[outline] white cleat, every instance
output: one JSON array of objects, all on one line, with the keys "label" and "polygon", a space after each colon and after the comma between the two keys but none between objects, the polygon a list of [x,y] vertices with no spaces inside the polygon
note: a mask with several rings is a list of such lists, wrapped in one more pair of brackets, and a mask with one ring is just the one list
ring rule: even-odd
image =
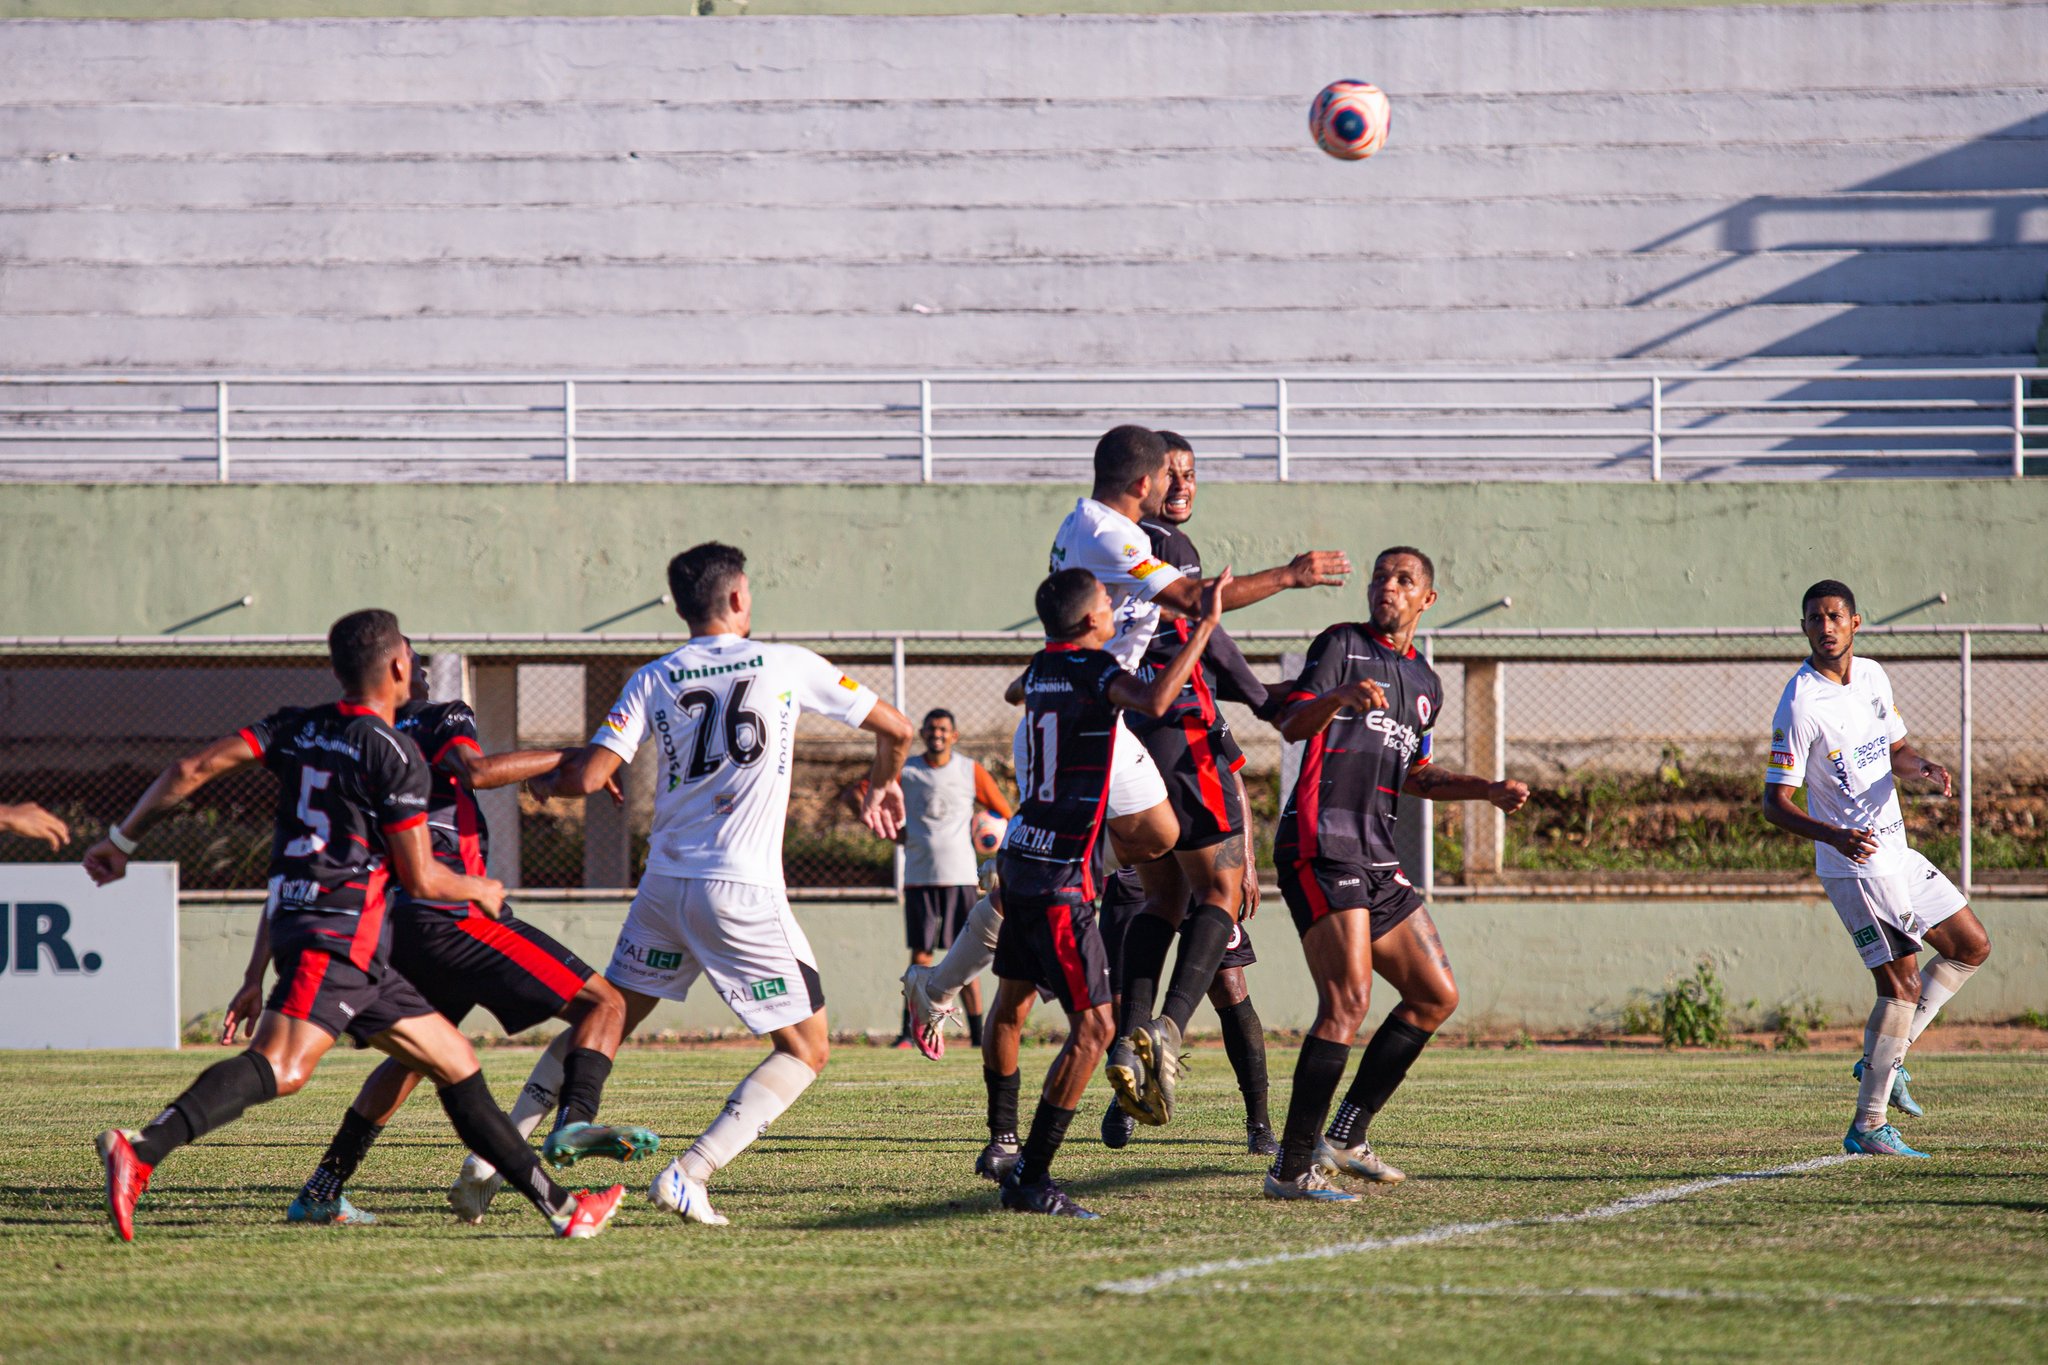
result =
[{"label": "white cleat", "polygon": [[1340,1149],[1333,1146],[1326,1136],[1318,1139],[1313,1158],[1314,1166],[1331,1175],[1346,1174],[1373,1183],[1397,1184],[1408,1178],[1404,1172],[1379,1158],[1363,1138],[1355,1146]]},{"label": "white cleat", "polygon": [[913,1023],[913,1035],[920,1051],[929,1059],[938,1060],[944,1053],[944,1025],[958,1010],[952,1001],[939,1002],[929,991],[929,979],[934,969],[931,965],[911,964],[901,978],[904,998]]},{"label": "white cleat", "polygon": [[457,1179],[447,1191],[448,1203],[458,1219],[467,1224],[476,1225],[482,1222],[492,1201],[504,1184],[504,1177],[472,1154],[467,1158]]},{"label": "white cleat", "polygon": [[657,1176],[649,1190],[649,1200],[659,1208],[675,1214],[686,1221],[712,1226],[726,1226],[730,1221],[712,1208],[705,1185],[689,1177],[678,1160],[672,1162]]}]

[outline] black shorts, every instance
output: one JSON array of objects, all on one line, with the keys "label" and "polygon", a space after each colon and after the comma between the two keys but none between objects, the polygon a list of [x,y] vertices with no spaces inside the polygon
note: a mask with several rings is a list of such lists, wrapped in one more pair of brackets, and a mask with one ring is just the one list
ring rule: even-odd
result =
[{"label": "black shorts", "polygon": [[1160,722],[1140,737],[1164,779],[1171,807],[1179,820],[1181,833],[1175,847],[1184,851],[1211,847],[1245,831],[1247,824],[1234,769],[1242,763],[1242,755],[1222,718],[1211,724],[1192,713],[1178,719]]},{"label": "black shorts", "polygon": [[508,1035],[521,1033],[559,1014],[593,974],[593,970],[567,948],[542,931],[511,916],[494,920],[470,907],[466,913],[421,907],[401,907],[392,914],[392,963],[397,972],[413,983],[431,1006],[457,1024],[477,1005],[491,1012]]},{"label": "black shorts", "polygon": [[1315,922],[1335,911],[1365,908],[1370,914],[1370,938],[1377,941],[1425,905],[1422,897],[1399,868],[1374,868],[1359,864],[1320,859],[1293,859],[1282,856],[1279,860],[1279,886],[1299,932],[1304,935]]},{"label": "black shorts", "polygon": [[1005,895],[1004,916],[994,955],[993,970],[999,979],[1030,982],[1075,1014],[1113,1001],[1107,956],[1094,907],[1073,890],[1047,897]]},{"label": "black shorts", "polygon": [[264,1006],[289,1018],[311,1022],[336,1039],[346,1033],[358,1048],[405,1019],[434,1014],[434,1007],[394,967],[382,966],[375,978],[344,955],[310,944],[291,944],[276,950],[271,960],[279,975]]},{"label": "black shorts", "polygon": [[908,949],[914,953],[934,953],[950,947],[962,927],[978,896],[978,888],[973,885],[944,886],[926,885],[904,887],[905,932]]},{"label": "black shorts", "polygon": [[[1099,913],[1101,932],[1108,955],[1113,981],[1121,982],[1123,938],[1131,922],[1142,910],[1144,899],[1141,887],[1135,874],[1126,869],[1108,878],[1102,897]],[[1258,960],[1247,927],[1240,922],[1235,927],[1218,970],[1243,969]]]}]

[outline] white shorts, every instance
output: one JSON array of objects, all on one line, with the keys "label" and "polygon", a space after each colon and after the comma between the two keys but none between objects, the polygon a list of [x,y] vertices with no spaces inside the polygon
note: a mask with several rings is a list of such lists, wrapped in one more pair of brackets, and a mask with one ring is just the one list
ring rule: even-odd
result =
[{"label": "white shorts", "polygon": [[1866,967],[1873,968],[1920,950],[1929,931],[1967,905],[1966,896],[1919,852],[1908,849],[1900,872],[1882,877],[1822,878],[1822,884]]},{"label": "white shorts", "polygon": [[[1144,745],[1127,727],[1120,713],[1117,718],[1111,761],[1112,769],[1106,815],[1110,820],[1142,812],[1168,800],[1168,793],[1162,774]],[[1013,734],[1013,772],[1025,772],[1026,720],[1020,720]]]},{"label": "white shorts", "polygon": [[670,1000],[683,1001],[700,973],[706,974],[734,1014],[755,1036],[800,1023],[821,1008],[825,1001],[813,951],[780,888],[720,880],[691,879],[648,873],[642,879],[604,976],[619,987]]},{"label": "white shorts", "polygon": [[1130,731],[1119,713],[1116,724],[1111,764],[1112,768],[1106,815],[1110,819],[1143,812],[1168,800],[1168,791],[1160,770],[1143,743]]}]

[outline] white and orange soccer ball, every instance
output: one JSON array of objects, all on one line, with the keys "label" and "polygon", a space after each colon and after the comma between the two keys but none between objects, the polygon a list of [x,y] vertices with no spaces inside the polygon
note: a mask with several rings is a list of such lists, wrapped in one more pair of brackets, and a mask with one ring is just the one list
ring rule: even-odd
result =
[{"label": "white and orange soccer ball", "polygon": [[1309,116],[1310,131],[1319,148],[1332,157],[1345,160],[1361,160],[1371,157],[1384,146],[1391,125],[1391,106],[1387,96],[1371,83],[1341,79],[1325,87],[1313,100]]},{"label": "white and orange soccer ball", "polygon": [[1003,819],[986,810],[976,812],[971,824],[971,836],[978,857],[986,858],[994,856],[1000,849],[1007,824]]}]

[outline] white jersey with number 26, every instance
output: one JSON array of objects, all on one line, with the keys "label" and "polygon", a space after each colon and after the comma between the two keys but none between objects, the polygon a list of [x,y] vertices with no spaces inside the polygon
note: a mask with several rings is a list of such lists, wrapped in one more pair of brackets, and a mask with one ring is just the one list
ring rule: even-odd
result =
[{"label": "white jersey with number 26", "polygon": [[733,881],[781,888],[784,884],[782,853],[797,719],[804,710],[818,712],[851,726],[860,726],[879,698],[818,655],[799,646],[717,635],[694,637],[668,656],[635,672],[592,740],[630,762],[643,746],[653,745],[658,765],[647,871],[677,877]]}]

